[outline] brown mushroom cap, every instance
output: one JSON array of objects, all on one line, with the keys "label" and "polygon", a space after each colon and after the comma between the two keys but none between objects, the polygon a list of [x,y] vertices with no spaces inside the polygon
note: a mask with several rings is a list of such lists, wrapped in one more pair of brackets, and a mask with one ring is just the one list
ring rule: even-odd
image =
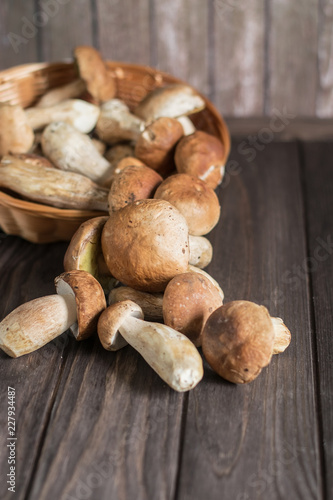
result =
[{"label": "brown mushroom cap", "polygon": [[262,368],[269,364],[272,356],[274,337],[274,329],[269,312],[264,306],[260,306],[252,302],[239,300],[230,302],[215,310],[208,319],[203,330],[203,338],[202,343],[203,353],[210,366],[222,377],[234,383],[245,383],[250,382],[258,376]]},{"label": "brown mushroom cap", "polygon": [[123,338],[119,332],[119,328],[123,325],[127,317],[132,316],[141,319],[144,317],[142,310],[139,305],[130,300],[124,300],[124,301],[113,304],[107,307],[102,313],[99,318],[97,328],[98,335],[103,346],[107,350],[114,351],[118,350],[127,345],[127,341]]},{"label": "brown mushroom cap", "polygon": [[160,117],[146,127],[137,140],[135,148],[135,156],[151,168],[157,171],[164,176],[175,170],[174,155],[176,145],[180,139],[184,135],[184,131],[182,125],[177,119],[166,117]]},{"label": "brown mushroom cap", "polygon": [[187,222],[190,234],[197,236],[206,234],[212,230],[214,226],[218,223],[220,215],[220,207],[218,198],[214,190],[203,181],[194,176],[186,174],[175,174],[164,180],[162,184],[158,187],[154,196],[155,199],[164,199],[176,207],[185,218]]},{"label": "brown mushroom cap", "polygon": [[77,340],[83,340],[94,334],[97,330],[97,324],[99,316],[106,307],[106,301],[104,292],[99,282],[88,272],[81,270],[72,270],[74,271],[65,272],[55,278],[55,284],[57,292],[59,295],[73,294],[75,297],[77,308],[77,322],[69,328]]},{"label": "brown mushroom cap", "polygon": [[225,151],[224,146],[218,138],[201,130],[198,130],[192,134],[183,137],[176,146],[175,157],[176,168],[179,173],[186,173],[194,176],[204,181],[214,190],[221,182],[224,174],[224,161]]},{"label": "brown mushroom cap", "polygon": [[174,277],[168,284],[165,290],[163,298],[163,316],[165,324],[187,336],[196,346],[200,346],[202,342],[202,330],[207,319],[213,311],[222,305],[222,300],[218,291],[209,280],[203,275],[192,273],[184,273]]},{"label": "brown mushroom cap", "polygon": [[190,86],[183,84],[171,84],[164,87],[158,88],[147,94],[147,95],[138,105],[135,110],[135,114],[143,119],[147,122],[153,121],[160,117],[171,117],[175,118],[184,115],[188,115],[202,110],[205,106],[205,102],[199,94]]},{"label": "brown mushroom cap", "polygon": [[107,292],[114,287],[116,281],[111,275],[105,264],[101,246],[101,235],[104,225],[108,219],[108,216],[101,216],[89,219],[81,224],[72,237],[65,254],[63,263],[65,271],[80,270],[86,271],[93,275],[101,284],[104,290]]},{"label": "brown mushroom cap", "polygon": [[145,199],[152,198],[155,192],[156,188],[160,185],[163,180],[159,174],[147,166],[141,165],[131,165],[133,166],[128,166],[115,175],[112,182],[108,197],[109,209],[110,213],[118,210],[135,201]]},{"label": "brown mushroom cap", "polygon": [[115,81],[98,51],[92,47],[88,46],[79,46],[75,48],[74,53],[75,60],[79,71],[80,77],[86,82],[87,89],[90,93],[97,101],[104,102],[113,98],[116,92],[116,88]]},{"label": "brown mushroom cap", "polygon": [[148,199],[135,202],[111,214],[103,229],[102,236],[102,249],[106,263],[112,275],[124,284],[140,290],[155,292],[163,291],[170,280],[176,275],[187,271],[189,256],[188,229],[185,219],[174,206],[163,200]]}]

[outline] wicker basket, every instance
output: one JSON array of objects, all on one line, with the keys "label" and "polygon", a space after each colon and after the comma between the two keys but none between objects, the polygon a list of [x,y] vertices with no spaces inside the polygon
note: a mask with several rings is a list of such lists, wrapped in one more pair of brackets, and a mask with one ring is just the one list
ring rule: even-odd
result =
[{"label": "wicker basket", "polygon": [[[35,243],[46,243],[64,240],[68,241],[82,222],[88,219],[105,213],[93,211],[61,209],[19,199],[0,191],[0,226],[5,233],[18,236]],[[66,84],[77,78],[74,63],[42,63],[22,65],[0,72],[0,102],[7,102],[25,107],[33,105],[35,101],[49,89]],[[125,101],[132,110],[143,97],[153,89],[172,83],[185,83],[172,76],[149,67],[110,61],[108,65],[116,78],[117,90],[117,97]],[[225,161],[228,157],[230,149],[230,139],[227,127],[221,116],[209,100],[202,96],[206,103],[206,109],[190,117],[197,128],[213,134],[222,140],[226,149]]]}]

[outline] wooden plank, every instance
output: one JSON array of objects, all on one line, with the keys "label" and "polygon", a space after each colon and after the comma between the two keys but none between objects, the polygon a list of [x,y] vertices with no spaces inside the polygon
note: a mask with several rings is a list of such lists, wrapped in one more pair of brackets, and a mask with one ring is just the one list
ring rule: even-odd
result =
[{"label": "wooden plank", "polygon": [[131,347],[126,347],[117,353],[112,353],[103,349],[98,340],[90,340],[80,344],[68,358],[55,402],[48,432],[42,449],[30,498],[46,499],[51,498],[62,498],[68,500],[80,498],[96,498],[100,500],[117,499],[172,499],[174,495],[183,400],[184,396],[168,388]]},{"label": "wooden plank", "polygon": [[332,56],[333,50],[333,4],[328,0],[322,0],[320,4],[318,24],[318,77],[319,85],[317,99],[317,116],[324,117],[332,117],[333,111],[333,60]]},{"label": "wooden plank", "polygon": [[72,59],[73,55],[73,49],[79,45],[93,45],[93,19],[91,7],[91,0],[80,0],[75,2],[70,0],[55,0],[49,8],[47,22],[41,31],[41,53],[43,61],[60,61],[66,59]]},{"label": "wooden plank", "polygon": [[[1,473],[0,496],[3,500],[13,498],[13,492],[9,490],[8,477],[10,464],[8,462],[10,449],[6,445],[12,442],[8,430],[8,387],[15,388],[15,411],[16,437],[14,454],[15,462],[15,498],[22,500],[26,498],[26,494],[44,433],[47,426],[58,381],[62,368],[62,357],[65,351],[67,337],[65,335],[36,352],[13,360],[0,350],[0,396],[1,400],[0,411],[0,469]],[[7,237],[2,233],[0,241],[0,267],[1,271],[0,292],[0,319],[20,304],[37,297],[54,293],[53,278],[62,271],[63,244],[35,246],[16,237]]]},{"label": "wooden plank", "polygon": [[265,111],[268,115],[276,108],[281,111],[285,108],[298,116],[315,116],[316,110],[317,76],[317,52],[318,20],[318,0],[310,0],[300,3],[283,0],[272,0],[270,4],[268,52],[269,67],[268,98]]},{"label": "wooden plank", "polygon": [[274,141],[293,141],[297,140],[308,141],[312,141],[331,140],[333,136],[333,119],[323,119],[313,118],[301,119],[292,114],[287,113],[285,116],[276,114],[269,117],[256,117],[246,118],[224,117],[232,137],[235,138],[246,138],[246,146],[241,146],[242,150],[261,147],[266,145]]},{"label": "wooden plank", "polygon": [[97,16],[99,27],[99,47],[105,57],[109,59],[140,64],[150,65],[150,31],[149,0],[111,0],[96,0]]},{"label": "wooden plank", "polygon": [[0,4],[0,31],[2,34],[1,39],[0,62],[0,69],[6,69],[13,66],[28,62],[34,62],[38,61],[38,52],[37,47],[38,33],[38,29],[34,24],[34,17],[35,11],[34,6],[34,2],[22,2],[19,0],[2,0]]},{"label": "wooden plank", "polygon": [[195,392],[189,393],[189,398],[177,498],[197,500],[204,498],[212,500],[228,497],[237,500],[296,498],[321,499],[320,451],[318,440],[309,302],[309,295],[306,283],[307,276],[297,277],[297,268],[306,260],[303,207],[298,156],[296,144],[270,144],[249,163],[238,151],[235,143],[229,166],[226,183],[220,187],[221,221],[211,234],[215,257],[208,269],[225,291],[225,302],[236,299],[245,299],[266,305],[272,315],[282,317],[292,332],[292,343],[284,354],[275,357],[254,382],[244,386],[236,386],[215,375],[206,364],[205,376]]},{"label": "wooden plank", "polygon": [[166,2],[154,0],[154,9],[155,15],[153,21],[156,27],[156,64],[158,68],[186,81],[205,94],[210,93],[209,84],[209,63],[208,28],[209,2],[200,0],[187,1],[179,0],[173,0]]},{"label": "wooden plank", "polygon": [[264,66],[265,54],[265,17],[264,0],[250,0],[245,3],[238,0],[214,0],[213,4],[214,10],[214,82],[215,90],[213,98],[215,103],[222,114],[236,116],[262,115],[264,107],[264,82],[265,70]]},{"label": "wooden plank", "polygon": [[308,234],[309,257],[305,265],[310,271],[313,302],[315,339],[318,368],[318,393],[321,423],[321,436],[324,453],[325,488],[326,498],[333,499],[333,480],[331,472],[333,460],[333,374],[332,370],[333,352],[332,337],[333,323],[332,319],[333,285],[333,182],[332,173],[333,143],[324,143],[302,144],[305,170],[306,209]]}]

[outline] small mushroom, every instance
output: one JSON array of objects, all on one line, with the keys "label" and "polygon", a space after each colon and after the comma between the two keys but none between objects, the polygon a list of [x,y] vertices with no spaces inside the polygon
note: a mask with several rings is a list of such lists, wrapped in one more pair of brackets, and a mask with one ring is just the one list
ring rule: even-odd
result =
[{"label": "small mushroom", "polygon": [[85,176],[77,173],[58,170],[58,169],[29,161],[24,161],[9,155],[5,155],[0,162],[0,186],[11,190],[30,200],[61,208],[70,208],[80,210],[98,210],[108,212],[108,189],[101,187]]},{"label": "small mushroom", "polygon": [[192,273],[184,273],[176,276],[169,282],[165,290],[163,298],[163,313],[164,323],[187,336],[196,346],[201,346],[202,340],[202,331],[206,321],[213,311],[222,305],[222,299],[219,292],[209,279],[203,275]]},{"label": "small mushroom", "polygon": [[87,89],[94,99],[99,102],[104,102],[113,98],[116,93],[116,85],[114,77],[108,68],[99,51],[92,47],[88,46],[77,46],[74,51],[74,56],[76,64],[78,68],[79,75],[86,85]]},{"label": "small mushroom", "polygon": [[184,84],[171,84],[163,87],[158,88],[147,94],[134,110],[135,114],[147,123],[149,123],[160,117],[167,117],[176,118],[185,115],[189,115],[197,112],[205,108],[205,100],[191,87]]},{"label": "small mushroom", "polygon": [[61,86],[52,89],[43,94],[34,107],[43,108],[47,108],[56,105],[65,100],[79,97],[85,90],[86,86],[83,80],[77,79],[73,81]]},{"label": "small mushroom", "polygon": [[184,174],[176,174],[166,178],[158,188],[154,196],[155,199],[163,199],[174,205],[185,218],[187,222],[189,230],[189,234],[196,236],[201,236],[210,232],[218,222],[220,217],[220,207],[219,200],[213,189],[208,186],[205,182],[192,175]]},{"label": "small mushroom", "polygon": [[175,153],[175,162],[178,173],[183,173],[192,175],[204,181],[214,190],[222,181],[225,169],[224,161],[225,153],[225,148],[221,141],[216,137],[198,129],[196,132],[181,139],[177,145]]},{"label": "small mushroom", "polygon": [[120,143],[114,145],[108,149],[104,156],[114,168],[115,168],[120,161],[125,158],[129,157],[133,157],[134,155],[135,148],[133,144],[129,143]]},{"label": "small mushroom", "polygon": [[173,389],[179,392],[187,391],[195,387],[203,377],[203,365],[201,357],[194,345],[186,336],[165,325],[144,321],[141,308],[132,301],[124,301],[109,306],[101,315],[98,322],[98,334],[104,348],[108,350],[116,350],[122,347],[127,343],[137,350],[156,373]]},{"label": "small mushroom", "polygon": [[[215,310],[208,319],[203,330],[203,338],[202,343],[203,353],[207,361],[214,371],[227,380],[234,383],[247,383],[253,381],[259,374],[263,368],[269,364],[276,345],[281,345],[279,338],[282,328],[275,328],[274,323],[267,309],[252,302],[237,300],[228,303]],[[286,327],[282,329],[284,336]],[[280,352],[279,348],[275,352]]]},{"label": "small mushroom", "polygon": [[111,274],[124,284],[143,291],[160,292],[164,290],[168,282],[176,275],[187,271],[189,257],[188,228],[184,218],[175,207],[163,200],[148,199],[134,202],[111,214],[102,231],[102,248],[104,257]]},{"label": "small mushroom", "polygon": [[99,283],[88,273],[84,271],[73,271],[69,273],[63,273],[55,279],[57,294],[37,298],[19,306],[0,322],[0,348],[10,356],[15,358],[33,352],[59,336],[70,328],[76,340],[84,340],[96,332],[98,317],[106,306],[105,295]]},{"label": "small mushroom", "polygon": [[126,300],[130,300],[134,302],[139,305],[143,312],[145,318],[149,319],[151,321],[156,321],[160,322],[163,321],[163,312],[162,308],[163,304],[163,293],[153,293],[143,292],[132,288],[127,286],[120,286],[112,289],[108,295],[108,303],[109,305]]},{"label": "small mushroom", "polygon": [[108,198],[109,206],[109,213],[114,212],[137,200],[147,199],[152,198],[157,188],[163,180],[159,174],[147,166],[133,165],[122,169],[118,174],[114,176],[110,189]]},{"label": "small mushroom", "polygon": [[144,122],[138,117],[131,113],[127,105],[122,101],[118,99],[113,99],[101,105],[101,112],[96,125],[96,133],[100,139],[111,145],[123,141],[136,141],[145,127]]},{"label": "small mushroom", "polygon": [[27,153],[32,148],[34,141],[34,132],[28,121],[27,117],[23,109],[18,105],[12,105],[4,103],[0,103],[0,121],[1,125],[0,130],[0,157],[10,153]]},{"label": "small mushroom", "polygon": [[45,155],[58,169],[78,173],[90,178],[93,181],[101,184],[105,178],[109,175],[111,167],[109,162],[105,158],[99,154],[90,137],[80,132],[70,125],[64,122],[53,122],[45,128],[42,137],[42,148]]},{"label": "small mushroom", "polygon": [[189,264],[203,269],[209,265],[212,260],[213,254],[213,249],[212,245],[208,239],[202,236],[195,236],[189,235],[189,250],[190,248]]},{"label": "small mushroom", "polygon": [[175,168],[174,160],[175,146],[184,134],[182,125],[176,119],[167,117],[160,117],[148,125],[137,139],[135,147],[135,156],[140,160],[151,168],[157,171],[163,176],[170,174]]},{"label": "small mushroom", "polygon": [[81,224],[72,237],[65,253],[63,262],[65,271],[80,270],[86,271],[93,275],[100,283],[107,294],[118,282],[112,276],[106,266],[101,247],[101,233],[108,216],[100,216],[89,219]]}]

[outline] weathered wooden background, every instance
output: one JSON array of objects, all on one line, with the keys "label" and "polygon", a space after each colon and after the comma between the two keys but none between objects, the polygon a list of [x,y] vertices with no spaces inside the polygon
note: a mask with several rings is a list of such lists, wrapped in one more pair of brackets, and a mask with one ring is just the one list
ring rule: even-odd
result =
[{"label": "weathered wooden background", "polygon": [[100,49],[106,58],[150,65],[187,80],[210,98],[225,116],[254,116],[269,115],[284,108],[298,117],[333,117],[333,0],[304,0],[297,2],[290,0],[63,0],[1,0],[0,5],[0,69],[22,63],[40,61],[53,61],[71,57],[73,47],[79,44],[91,44]]}]

